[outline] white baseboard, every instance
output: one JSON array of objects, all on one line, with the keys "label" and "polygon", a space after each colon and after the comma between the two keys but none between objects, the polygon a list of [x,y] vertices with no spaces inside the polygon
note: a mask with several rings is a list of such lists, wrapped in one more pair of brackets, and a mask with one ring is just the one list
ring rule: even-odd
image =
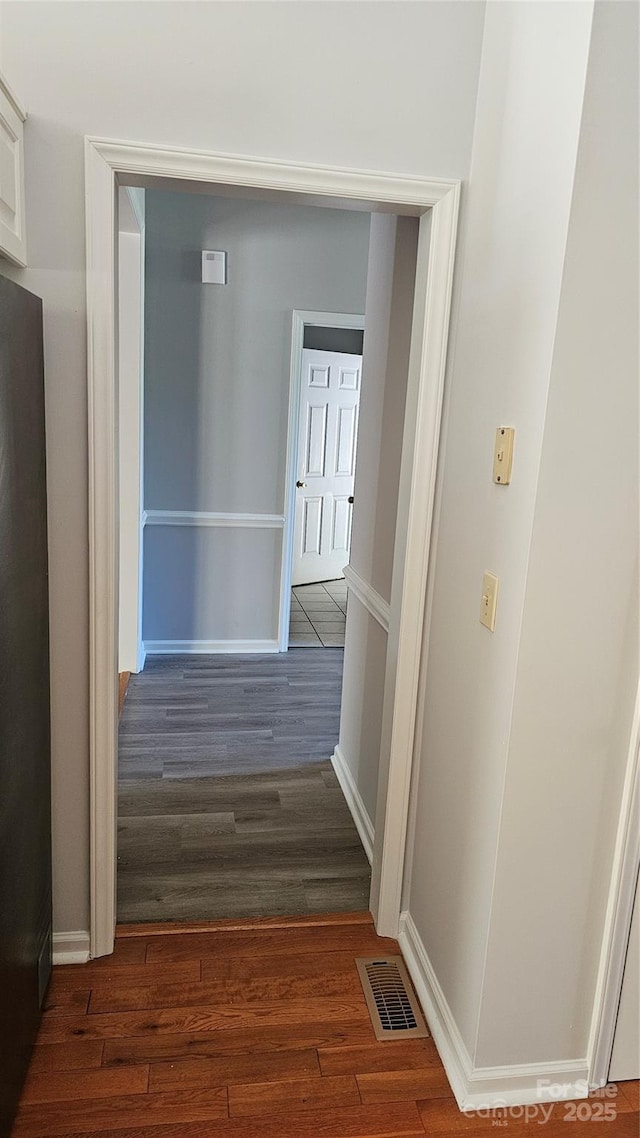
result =
[{"label": "white baseboard", "polygon": [[277,639],[269,640],[157,640],[145,641],[143,646],[145,655],[172,654],[197,654],[240,653],[244,654],[257,653],[277,653],[279,649],[279,643]]},{"label": "white baseboard", "polygon": [[143,671],[146,658],[146,652],[144,644],[141,642],[138,649],[137,668],[137,674]]},{"label": "white baseboard", "polygon": [[370,865],[373,859],[374,835],[374,828],[361,796],[353,779],[352,774],[338,745],[336,747],[331,760],[337,777],[350,810]]},{"label": "white baseboard", "polygon": [[81,930],[72,932],[58,933],[52,933],[52,949],[53,965],[74,964],[86,963],[90,957],[90,937],[88,931]]},{"label": "white baseboard", "polygon": [[588,1092],[588,1067],[586,1059],[495,1067],[474,1068],[469,1054],[410,913],[404,911],[400,919],[399,944],[460,1110],[468,1111],[553,1102],[586,1097]]}]

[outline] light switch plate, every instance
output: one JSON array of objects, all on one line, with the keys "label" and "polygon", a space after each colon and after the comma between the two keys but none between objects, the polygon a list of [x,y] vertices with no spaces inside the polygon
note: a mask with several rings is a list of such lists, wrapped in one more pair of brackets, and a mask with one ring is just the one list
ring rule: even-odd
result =
[{"label": "light switch plate", "polygon": [[511,482],[515,428],[502,426],[496,429],[494,453],[493,480],[496,484],[505,485]]},{"label": "light switch plate", "polygon": [[493,633],[495,629],[498,587],[499,582],[497,577],[493,574],[489,572],[484,572],[483,579],[480,622]]}]

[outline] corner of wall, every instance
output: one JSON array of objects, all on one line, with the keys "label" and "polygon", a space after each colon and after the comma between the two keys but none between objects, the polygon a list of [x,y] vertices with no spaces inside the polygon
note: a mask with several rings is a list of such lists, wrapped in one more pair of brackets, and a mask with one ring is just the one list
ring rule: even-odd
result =
[{"label": "corner of wall", "polygon": [[458,1105],[463,1112],[490,1111],[509,1106],[541,1105],[560,1101],[587,1097],[589,1088],[587,1059],[583,1058],[570,1061],[524,1064],[496,1067],[475,1067],[459,1031],[455,1019],[411,914],[406,911],[401,914],[398,940],[409,974],[414,985]]}]

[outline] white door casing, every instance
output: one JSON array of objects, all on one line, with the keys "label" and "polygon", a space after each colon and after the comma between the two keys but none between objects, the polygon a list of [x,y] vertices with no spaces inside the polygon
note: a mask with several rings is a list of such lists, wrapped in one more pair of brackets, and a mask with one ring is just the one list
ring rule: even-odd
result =
[{"label": "white door casing", "polygon": [[640,1079],[640,903],[638,899],[638,887],[636,887],[636,894],[625,964],[621,994],[615,1030],[609,1075],[609,1081],[615,1082]]},{"label": "white door casing", "polygon": [[421,218],[408,387],[414,409],[413,422],[405,424],[400,506],[404,519],[399,577],[392,597],[389,632],[394,645],[394,680],[388,691],[391,738],[386,807],[376,835],[379,886],[371,902],[379,932],[397,936],[421,652],[423,643],[426,591],[460,191],[459,181],[317,166],[92,138],[85,139],[89,451],[90,783],[90,846],[91,956],[107,955],[113,951],[115,926],[117,722],[117,470],[117,379],[115,355],[115,191],[118,180],[143,179],[146,185],[167,178],[282,194],[318,204],[337,200],[365,210],[385,209]]},{"label": "white door casing", "polygon": [[118,403],[119,437],[118,471],[119,479],[119,555],[118,672],[139,673],[145,665],[142,641],[143,464],[142,420],[143,416],[144,330],[144,265],[145,261],[144,190],[121,186],[118,197],[119,232],[118,237]]},{"label": "white door casing", "polygon": [[294,540],[292,583],[296,585],[344,577],[343,570],[349,558],[355,461],[362,364],[361,356],[309,349],[304,349],[302,354]]}]

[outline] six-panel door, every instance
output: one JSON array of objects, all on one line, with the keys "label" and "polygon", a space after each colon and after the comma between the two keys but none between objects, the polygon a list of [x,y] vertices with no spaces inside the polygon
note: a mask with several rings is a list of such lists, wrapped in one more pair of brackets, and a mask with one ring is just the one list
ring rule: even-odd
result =
[{"label": "six-panel door", "polygon": [[303,349],[298,444],[297,479],[292,581],[294,585],[340,578],[349,558],[353,493],[362,361],[361,356],[308,349]]}]

